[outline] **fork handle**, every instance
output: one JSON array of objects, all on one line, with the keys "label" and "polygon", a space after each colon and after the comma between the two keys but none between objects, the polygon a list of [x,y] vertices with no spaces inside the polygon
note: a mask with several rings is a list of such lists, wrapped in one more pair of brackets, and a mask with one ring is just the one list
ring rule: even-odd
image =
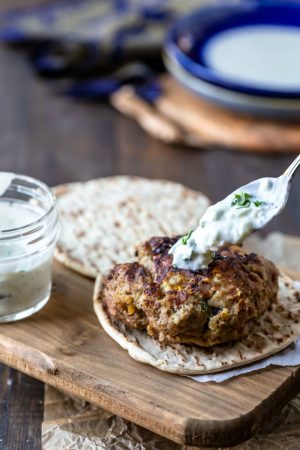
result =
[{"label": "fork handle", "polygon": [[300,153],[297,158],[293,161],[283,174],[283,175],[288,177],[291,178],[294,176],[295,172],[296,171],[300,164]]}]

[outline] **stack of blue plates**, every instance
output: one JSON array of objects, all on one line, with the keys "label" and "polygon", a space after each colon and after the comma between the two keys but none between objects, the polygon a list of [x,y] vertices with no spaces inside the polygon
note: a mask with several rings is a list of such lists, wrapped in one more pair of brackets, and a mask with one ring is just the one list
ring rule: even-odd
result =
[{"label": "stack of blue plates", "polygon": [[281,118],[300,118],[300,2],[265,1],[252,1],[246,0],[240,3],[224,1],[220,4],[203,7],[192,14],[177,21],[167,35],[164,51],[164,57],[167,68],[182,84],[208,100],[231,109]]}]

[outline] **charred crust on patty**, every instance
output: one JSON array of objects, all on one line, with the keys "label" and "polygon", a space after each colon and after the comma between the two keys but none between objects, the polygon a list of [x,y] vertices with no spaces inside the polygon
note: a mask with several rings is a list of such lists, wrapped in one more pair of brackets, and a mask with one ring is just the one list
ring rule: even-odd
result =
[{"label": "charred crust on patty", "polygon": [[215,257],[207,269],[194,271],[172,267],[173,258],[169,251],[179,237],[153,237],[137,248],[137,262],[116,265],[106,276],[102,293],[102,300],[112,320],[120,320],[129,327],[144,330],[162,342],[192,344],[207,347],[239,339],[249,333],[255,321],[270,307],[271,303],[276,302],[278,289],[278,272],[273,263],[254,253],[246,253],[238,246],[224,247]]}]

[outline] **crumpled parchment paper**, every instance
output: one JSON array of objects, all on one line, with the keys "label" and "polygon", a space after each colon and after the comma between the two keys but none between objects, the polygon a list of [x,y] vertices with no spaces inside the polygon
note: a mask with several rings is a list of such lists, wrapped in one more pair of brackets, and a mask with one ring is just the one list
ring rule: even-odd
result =
[{"label": "crumpled parchment paper", "polygon": [[[46,385],[45,395],[44,418],[42,429],[42,450],[49,450],[196,450],[195,447],[181,446],[140,427],[100,408],[78,399],[71,398],[51,387]],[[235,450],[300,450],[300,393],[276,417],[270,417],[270,421],[263,430],[245,443],[231,448]],[[300,272],[300,238],[285,236],[279,233],[273,233],[262,240],[254,235],[246,244],[247,248],[262,254],[275,262],[278,266],[288,269],[293,273]],[[214,450],[228,450],[224,448]]]},{"label": "crumpled parchment paper", "polygon": [[180,450],[180,446],[164,438],[123,419],[122,418],[82,400],[69,397],[50,386],[46,386],[45,392],[44,415],[44,420],[42,426],[42,446],[43,450],[60,450],[62,449],[79,450]]},{"label": "crumpled parchment paper", "polygon": [[[249,365],[243,366],[239,368],[228,370],[223,372],[204,375],[192,376],[192,379],[198,382],[206,382],[210,381],[217,382],[222,382],[231,378],[247,373],[263,369],[270,366],[295,366],[300,364],[300,339],[298,339],[296,343],[290,346],[286,349],[279,353]],[[300,442],[299,444],[299,450],[300,448]]]},{"label": "crumpled parchment paper", "polygon": [[[46,385],[44,421],[42,427],[42,450],[196,450],[196,447],[181,446],[106,411],[81,400],[69,397],[49,386]],[[247,442],[230,448],[234,450],[300,450],[300,393],[281,412],[278,416],[271,417],[267,426]],[[203,446],[200,450],[206,450]],[[231,450],[223,448],[222,450]]]}]

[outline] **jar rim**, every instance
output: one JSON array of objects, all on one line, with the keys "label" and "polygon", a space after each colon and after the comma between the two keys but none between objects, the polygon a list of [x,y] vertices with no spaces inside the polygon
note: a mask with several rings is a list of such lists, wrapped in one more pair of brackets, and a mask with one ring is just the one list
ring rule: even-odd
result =
[{"label": "jar rim", "polygon": [[[56,207],[56,198],[50,187],[45,183],[35,178],[25,175],[21,175],[9,172],[0,172],[0,178],[2,174],[9,175],[12,177],[10,183],[7,187],[8,190],[10,186],[15,185],[14,181],[15,179],[26,181],[39,188],[43,189],[49,201],[50,206],[46,211],[42,213],[40,217],[29,223],[25,225],[18,227],[12,228],[5,230],[0,230],[0,239],[10,238],[11,239],[16,238],[25,234],[28,234],[45,221],[55,211]],[[0,203],[1,201],[1,195],[0,197]]]}]

